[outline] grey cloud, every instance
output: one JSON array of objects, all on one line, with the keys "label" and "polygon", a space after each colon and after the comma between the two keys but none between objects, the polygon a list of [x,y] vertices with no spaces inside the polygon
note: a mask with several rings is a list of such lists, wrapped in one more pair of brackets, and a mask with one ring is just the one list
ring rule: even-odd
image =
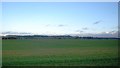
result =
[{"label": "grey cloud", "polygon": [[102,32],[98,34],[95,34],[95,36],[102,37],[118,37],[118,31],[111,31],[107,32]]},{"label": "grey cloud", "polygon": [[48,24],[44,26],[46,26],[47,27],[51,25]]},{"label": "grey cloud", "polygon": [[118,36],[117,32],[112,33],[108,32],[110,33],[105,33],[97,34],[97,36],[108,37],[118,37]]},{"label": "grey cloud", "polygon": [[113,34],[117,31],[114,30],[109,32],[111,34]]},{"label": "grey cloud", "polygon": [[85,31],[80,31],[82,33]]},{"label": "grey cloud", "polygon": [[57,26],[61,27],[66,26],[61,24]]},{"label": "grey cloud", "polygon": [[83,32],[85,31],[80,30],[76,30],[76,32],[84,33]]},{"label": "grey cloud", "polygon": [[44,26],[49,27],[54,26],[61,27],[66,26],[62,24],[56,25],[52,25],[48,24]]},{"label": "grey cloud", "polygon": [[86,26],[85,28],[81,28],[84,30],[88,30],[88,28]]},{"label": "grey cloud", "polygon": [[16,34],[16,35],[19,34],[21,35],[26,34],[31,34],[33,33],[25,32],[16,32],[9,31],[5,32],[2,32],[2,34],[9,34],[7,35]]},{"label": "grey cloud", "polygon": [[18,32],[6,31],[8,32],[2,32],[2,34],[17,34]]},{"label": "grey cloud", "polygon": [[101,23],[101,19],[100,21],[97,21],[92,24],[97,24]]}]

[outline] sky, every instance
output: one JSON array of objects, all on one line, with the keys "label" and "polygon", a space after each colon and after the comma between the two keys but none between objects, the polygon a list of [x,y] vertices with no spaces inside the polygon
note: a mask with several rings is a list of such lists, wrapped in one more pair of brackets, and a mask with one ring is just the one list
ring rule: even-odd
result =
[{"label": "sky", "polygon": [[2,31],[5,32],[22,32],[38,34],[51,35],[70,35],[89,36],[117,36],[118,28],[118,3],[116,2],[3,2],[2,5]]}]

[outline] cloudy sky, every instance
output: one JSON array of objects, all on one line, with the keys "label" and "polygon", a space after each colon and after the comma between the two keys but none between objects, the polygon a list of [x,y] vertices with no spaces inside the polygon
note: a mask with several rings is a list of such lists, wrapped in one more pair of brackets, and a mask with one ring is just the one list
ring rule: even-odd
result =
[{"label": "cloudy sky", "polygon": [[2,27],[2,31],[5,32],[22,32],[38,34],[53,35],[61,35],[68,34],[72,35],[89,36],[117,36],[118,26],[118,3],[116,2],[3,2],[2,5],[2,22],[3,20]]}]

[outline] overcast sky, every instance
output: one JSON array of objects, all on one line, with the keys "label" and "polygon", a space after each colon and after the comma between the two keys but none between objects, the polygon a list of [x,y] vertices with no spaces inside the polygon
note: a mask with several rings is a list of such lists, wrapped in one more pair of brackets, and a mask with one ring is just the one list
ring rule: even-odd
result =
[{"label": "overcast sky", "polygon": [[100,34],[103,36],[109,36],[105,34],[108,34],[114,37],[118,30],[118,9],[118,3],[116,2],[52,2],[54,3],[50,2],[3,2],[2,5],[2,18],[3,24],[2,22],[3,32],[11,31],[14,32],[26,32],[38,34],[46,34],[51,35],[49,34],[56,35],[54,34],[61,35],[65,34],[84,35],[95,35],[93,36]]}]

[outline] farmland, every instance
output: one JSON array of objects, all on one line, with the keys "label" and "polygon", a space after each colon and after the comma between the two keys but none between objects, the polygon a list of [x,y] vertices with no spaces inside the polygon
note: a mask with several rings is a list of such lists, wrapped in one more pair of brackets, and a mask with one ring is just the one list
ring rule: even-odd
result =
[{"label": "farmland", "polygon": [[77,39],[41,39],[39,40],[3,40],[2,43],[3,44],[2,48],[2,52],[3,66],[116,66],[118,62],[118,40],[110,40],[112,39],[106,40],[100,40],[94,39],[89,40],[87,39],[83,40]]}]

